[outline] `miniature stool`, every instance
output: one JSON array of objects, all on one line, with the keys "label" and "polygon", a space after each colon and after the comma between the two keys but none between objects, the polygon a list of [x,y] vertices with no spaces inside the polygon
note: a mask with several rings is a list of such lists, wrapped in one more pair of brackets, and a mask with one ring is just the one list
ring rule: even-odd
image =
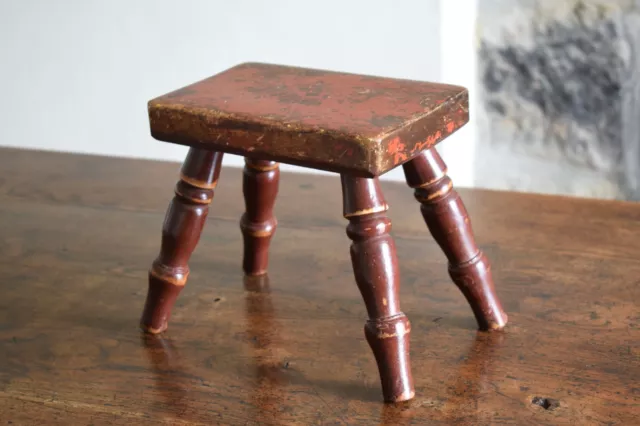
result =
[{"label": "miniature stool", "polygon": [[364,327],[366,338],[376,358],[385,402],[410,400],[414,395],[409,356],[410,323],[399,304],[399,277],[394,239],[389,235],[391,223],[385,212],[388,208],[379,185],[378,176],[402,164],[408,185],[413,188],[427,226],[448,259],[450,275],[471,306],[481,330],[495,330],[505,327],[507,318],[495,293],[489,262],[476,245],[467,212],[434,146],[468,122],[468,94],[465,88],[447,85],[367,76],[257,63],[247,63],[148,102],[152,136],[158,140],[191,146],[163,225],[161,249],[149,272],[149,287],[141,324],[146,333],[159,333],[165,331],[175,301],[186,282],[189,271],[187,263],[200,237],[219,175],[223,153],[245,155],[243,186],[246,210],[240,221],[244,242],[243,270],[249,275],[266,274],[269,245],[277,224],[272,212],[278,188],[280,162],[340,173],[343,198],[343,215],[349,222],[346,233],[352,241],[351,258],[356,282],[366,305],[369,318]]}]

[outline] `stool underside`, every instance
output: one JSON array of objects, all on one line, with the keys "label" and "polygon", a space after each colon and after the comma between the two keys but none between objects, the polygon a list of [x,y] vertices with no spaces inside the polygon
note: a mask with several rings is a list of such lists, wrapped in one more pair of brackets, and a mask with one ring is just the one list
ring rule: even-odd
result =
[{"label": "stool underside", "polygon": [[150,101],[149,110],[151,133],[158,140],[325,170],[372,177],[380,175],[407,161],[449,136],[468,121],[468,92],[461,87],[442,84],[368,76],[258,63],[246,63]]}]

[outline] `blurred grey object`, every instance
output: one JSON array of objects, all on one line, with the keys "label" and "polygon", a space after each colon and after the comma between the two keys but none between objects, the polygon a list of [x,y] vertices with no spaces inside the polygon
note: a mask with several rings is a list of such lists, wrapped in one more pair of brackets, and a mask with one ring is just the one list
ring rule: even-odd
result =
[{"label": "blurred grey object", "polygon": [[476,113],[479,132],[475,174],[477,185],[490,188],[620,199],[640,200],[640,0],[478,0],[478,93]]}]

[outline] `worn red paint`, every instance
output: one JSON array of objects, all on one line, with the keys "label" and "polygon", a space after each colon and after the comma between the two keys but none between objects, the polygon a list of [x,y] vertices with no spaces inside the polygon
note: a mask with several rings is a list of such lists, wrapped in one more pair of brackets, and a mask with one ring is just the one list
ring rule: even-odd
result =
[{"label": "worn red paint", "polygon": [[448,133],[452,133],[455,129],[456,126],[454,122],[450,122],[446,124],[447,131]]},{"label": "worn red paint", "polygon": [[412,154],[418,154],[428,148],[433,146],[439,141],[442,136],[442,132],[438,130],[435,134],[431,135],[424,141],[415,145],[413,149]]},{"label": "worn red paint", "polygon": [[379,175],[406,161],[426,147],[422,142],[438,130],[442,132],[435,143],[452,131],[442,123],[468,121],[468,97],[466,89],[456,86],[256,63],[246,63],[232,68],[212,77],[150,101],[149,112],[152,136],[160,140],[243,155],[250,154],[252,158],[277,161],[321,169],[372,177]]},{"label": "worn red paint", "polygon": [[395,137],[397,138],[392,139],[389,144],[387,148],[388,154],[392,155],[395,163],[400,163],[407,160],[407,155],[403,152],[406,148],[405,144],[401,142],[400,137]]}]

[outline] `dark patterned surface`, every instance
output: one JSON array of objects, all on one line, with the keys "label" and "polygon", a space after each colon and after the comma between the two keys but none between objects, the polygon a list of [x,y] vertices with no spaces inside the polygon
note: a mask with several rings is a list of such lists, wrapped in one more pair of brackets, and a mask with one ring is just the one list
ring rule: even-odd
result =
[{"label": "dark patterned surface", "polygon": [[152,134],[159,140],[189,145],[202,145],[232,153],[243,154],[322,169],[368,175],[378,175],[404,162],[448,136],[468,121],[468,102],[466,89],[456,86],[358,75],[264,64],[248,63],[237,66],[217,75],[150,101],[149,108]]},{"label": "dark patterned surface", "polygon": [[169,330],[159,338],[143,339],[136,328],[145,293],[147,264],[158,248],[160,227],[177,173],[175,163],[0,149],[0,271],[0,425],[366,425],[637,425],[640,394],[640,240],[638,236],[640,206],[634,204],[475,190],[460,190],[473,221],[477,242],[493,261],[492,272],[510,321],[503,333],[478,333],[472,312],[448,276],[445,257],[428,233],[409,189],[402,183],[381,182],[392,221],[400,268],[402,308],[412,322],[411,350],[416,398],[405,404],[382,404],[377,367],[363,335],[362,324],[367,315],[351,269],[337,176],[283,173],[277,209],[279,227],[272,242],[269,281],[242,281],[242,240],[237,221],[244,210],[241,169],[223,169],[206,227],[191,261],[191,275],[175,309]]}]

